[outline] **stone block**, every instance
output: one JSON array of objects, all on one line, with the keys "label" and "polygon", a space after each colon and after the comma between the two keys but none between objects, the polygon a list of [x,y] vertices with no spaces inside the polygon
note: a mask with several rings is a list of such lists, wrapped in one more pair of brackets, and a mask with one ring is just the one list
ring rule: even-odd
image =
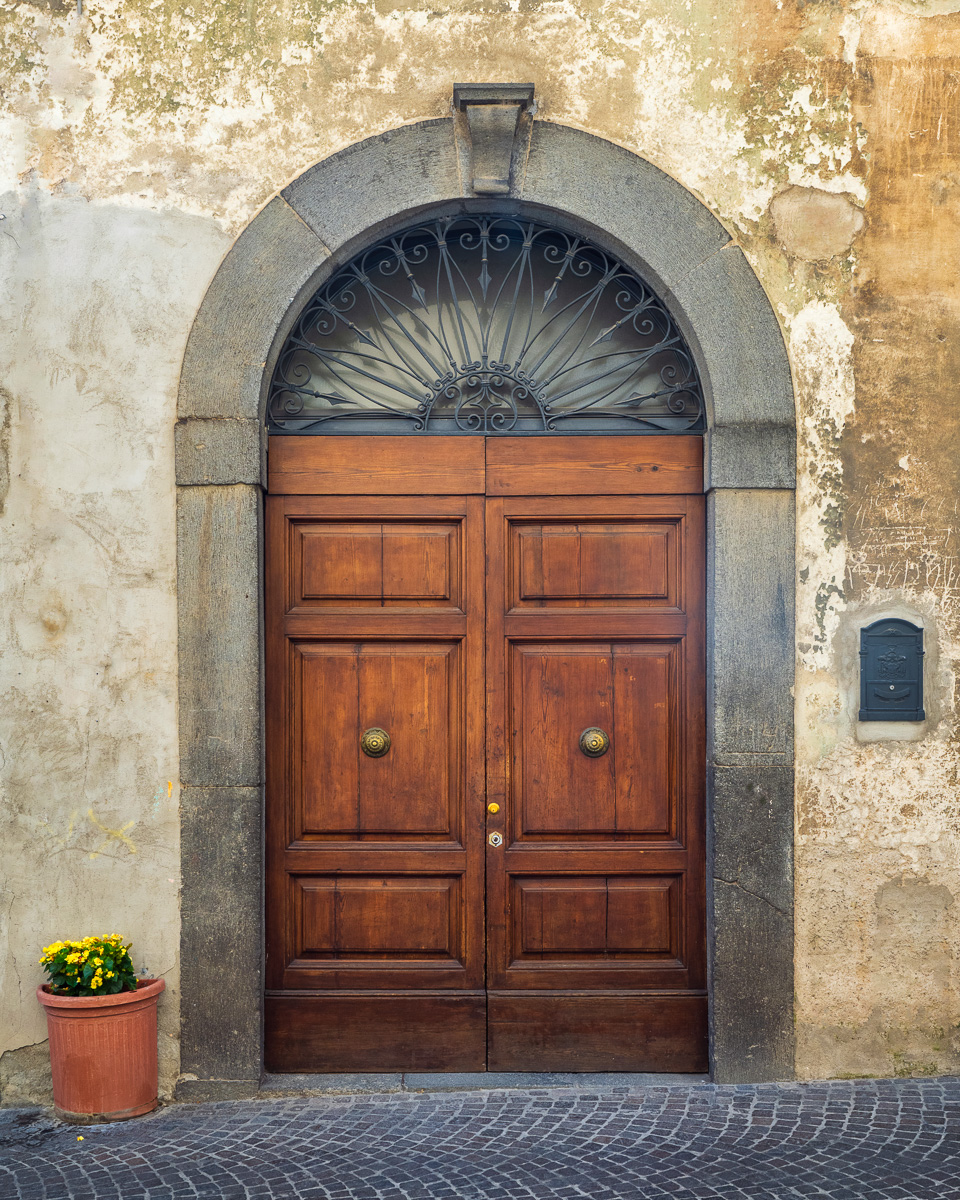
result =
[{"label": "stone block", "polygon": [[229,487],[191,487],[178,489],[178,583],[181,782],[191,785],[230,786],[257,785],[261,782],[260,582],[260,489],[245,484]]},{"label": "stone block", "polygon": [[475,1090],[550,1088],[570,1087],[582,1089],[639,1088],[645,1087],[688,1086],[694,1083],[707,1081],[709,1076],[690,1074],[600,1072],[548,1072],[450,1072],[446,1073],[408,1073],[403,1076],[404,1089],[410,1091],[437,1092]]},{"label": "stone block", "polygon": [[772,906],[769,901],[750,892],[735,882],[713,881],[707,942],[714,948],[711,958],[711,1039],[715,1083],[745,1083],[793,1079],[794,1072],[793,975],[793,915]]},{"label": "stone block", "polygon": [[202,1079],[182,1079],[178,1081],[175,1091],[175,1099],[180,1102],[193,1103],[211,1103],[258,1098],[259,1094],[259,1086],[256,1079],[251,1078],[247,1080],[217,1079],[210,1080]]},{"label": "stone block", "polygon": [[709,829],[712,847],[712,870],[718,881],[742,888],[787,915],[793,912],[793,889],[794,786],[792,766],[788,765],[712,766],[709,771],[708,786]]},{"label": "stone block", "polygon": [[242,417],[258,420],[264,371],[273,342],[289,311],[312,292],[311,282],[328,256],[326,247],[281,198],[275,197],[249,224],[226,256],[207,291],[189,336],[182,367],[178,403],[179,417]]},{"label": "stone block", "polygon": [[705,439],[705,491],[722,488],[794,489],[796,485],[796,433],[793,425],[758,425],[730,425],[709,430]]},{"label": "stone block", "polygon": [[[181,1072],[197,1076],[200,1083],[260,1084],[262,903],[260,880],[262,809],[262,793],[259,787],[186,787],[181,789],[182,917],[181,948]],[[184,1081],[180,1081],[178,1095],[183,1094]]]},{"label": "stone block", "polygon": [[571,127],[535,120],[521,192],[523,200],[570,214],[594,227],[605,242],[614,239],[627,251],[626,255],[668,304],[681,280],[730,241],[730,234],[700,201],[675,180],[640,157],[605,140]]},{"label": "stone block", "polygon": [[281,195],[333,253],[363,235],[365,242],[376,236],[377,225],[398,220],[407,211],[412,217],[427,206],[461,198],[462,192],[451,116],[404,126],[348,147],[315,165],[287,187]]},{"label": "stone block", "polygon": [[190,419],[179,421],[175,427],[176,481],[178,486],[252,484],[265,485],[265,436],[262,424],[255,419],[217,419]]},{"label": "stone block", "polygon": [[674,288],[674,296],[684,314],[684,327],[700,366],[712,428],[720,431],[732,426],[794,428],[795,412],[791,374],[781,329],[764,290],[739,247],[731,244],[697,264]]},{"label": "stone block", "polygon": [[753,490],[717,490],[708,495],[707,647],[708,759],[718,765],[761,765],[792,762],[794,707],[791,691],[794,675],[794,552],[795,524],[793,491]]},{"label": "stone block", "polygon": [[324,1095],[398,1093],[403,1090],[403,1076],[399,1073],[331,1073],[327,1074],[265,1074],[260,1083],[260,1097],[300,1095]]}]

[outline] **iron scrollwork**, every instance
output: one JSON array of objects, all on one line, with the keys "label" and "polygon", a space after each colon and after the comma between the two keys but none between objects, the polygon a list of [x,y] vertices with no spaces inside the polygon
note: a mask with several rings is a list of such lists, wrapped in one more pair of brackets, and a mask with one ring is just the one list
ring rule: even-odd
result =
[{"label": "iron scrollwork", "polygon": [[269,397],[269,422],[273,432],[352,432],[377,427],[398,432],[476,433],[579,431],[696,432],[703,428],[703,397],[692,355],[670,313],[647,285],[621,262],[582,237],[529,220],[499,216],[462,216],[432,220],[380,241],[349,262],[314,295],[298,319],[279,356]]}]

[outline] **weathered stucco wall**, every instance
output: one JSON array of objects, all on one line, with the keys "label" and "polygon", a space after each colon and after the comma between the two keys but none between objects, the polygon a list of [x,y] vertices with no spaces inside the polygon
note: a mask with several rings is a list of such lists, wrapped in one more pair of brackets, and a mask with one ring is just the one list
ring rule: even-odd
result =
[{"label": "weathered stucco wall", "polygon": [[[960,650],[957,542],[960,423],[956,406],[960,155],[960,4],[723,0],[458,0],[442,4],[346,0],[109,0],[8,2],[0,10],[0,78],[4,79],[0,245],[7,269],[2,358],[6,404],[2,653],[3,920],[7,943],[0,1015],[7,1080],[27,1071],[44,1030],[32,1002],[38,945],[54,937],[115,927],[135,938],[139,954],[174,985],[178,885],[172,432],[178,362],[203,291],[229,241],[281,185],[338,148],[402,123],[448,112],[453,80],[536,80],[540,114],[630,147],[693,189],[739,239],[781,316],[794,366],[800,427],[797,884],[798,1071],[803,1076],[960,1070],[960,989],[956,985],[960,898],[955,681]],[[856,628],[894,609],[928,626],[929,720],[905,740],[871,740],[856,719]],[[165,1086],[175,1077],[176,987],[164,998]]]},{"label": "weathered stucco wall", "polygon": [[36,999],[39,947],[59,938],[118,931],[134,941],[135,965],[166,977],[161,1040],[166,1090],[176,1076],[178,899],[175,553],[171,415],[186,327],[226,241],[216,228],[176,212],[159,215],[58,195],[29,179],[0,200],[4,341],[2,359],[9,478],[2,509],[0,740],[3,905],[0,911],[0,1076],[7,1104],[29,1098],[46,1071],[45,1048],[30,1050],[47,1037]]}]

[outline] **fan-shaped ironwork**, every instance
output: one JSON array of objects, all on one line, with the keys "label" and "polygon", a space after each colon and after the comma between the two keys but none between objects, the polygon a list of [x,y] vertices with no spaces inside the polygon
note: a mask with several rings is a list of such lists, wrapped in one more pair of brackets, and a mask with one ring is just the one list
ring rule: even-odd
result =
[{"label": "fan-shaped ironwork", "polygon": [[433,433],[584,432],[697,432],[703,427],[702,393],[690,350],[664,304],[633,271],[584,238],[522,218],[484,215],[434,219],[378,242],[341,269],[311,298],[284,345],[274,373],[268,411],[273,432],[429,432]]}]

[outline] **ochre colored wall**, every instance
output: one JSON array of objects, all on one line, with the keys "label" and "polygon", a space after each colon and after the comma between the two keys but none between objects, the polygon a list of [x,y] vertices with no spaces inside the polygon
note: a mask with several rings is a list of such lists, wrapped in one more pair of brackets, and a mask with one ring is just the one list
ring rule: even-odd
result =
[{"label": "ochre colored wall", "polygon": [[[955,678],[960,647],[957,535],[960,206],[960,17],[957,4],[726,0],[460,0],[438,4],[343,0],[95,0],[35,0],[0,8],[2,337],[0,653],[1,851],[7,895],[0,909],[0,1076],[8,1103],[39,1094],[44,1030],[33,998],[39,945],[54,938],[117,928],[135,939],[138,960],[169,979],[163,1006],[163,1088],[176,1080],[178,886],[173,427],[179,360],[201,296],[231,240],[281,185],[336,149],[402,123],[448,113],[454,80],[536,81],[540,116],[588,130],[645,156],[697,194],[741,242],[785,328],[798,399],[797,893],[798,1071],[801,1076],[925,1073],[960,1070],[956,948],[960,928]],[[928,723],[884,740],[856,725],[857,627],[886,612],[922,619],[927,626]]]}]

